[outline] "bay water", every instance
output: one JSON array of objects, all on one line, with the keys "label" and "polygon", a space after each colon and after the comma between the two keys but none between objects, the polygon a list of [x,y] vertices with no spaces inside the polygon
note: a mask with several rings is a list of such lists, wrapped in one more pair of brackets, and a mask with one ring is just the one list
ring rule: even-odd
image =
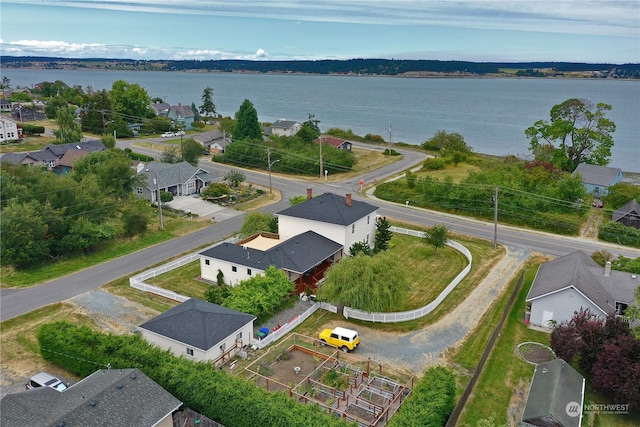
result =
[{"label": "bay water", "polygon": [[611,165],[627,172],[640,172],[640,80],[537,78],[416,78],[357,76],[333,76],[278,74],[219,73],[21,69],[1,69],[1,75],[10,79],[13,87],[30,87],[39,82],[60,80],[70,85],[90,86],[95,90],[110,89],[114,81],[121,80],[142,85],[151,97],[158,97],[173,105],[200,105],[204,87],[214,88],[213,100],[220,115],[233,117],[245,98],[255,105],[260,122],[272,122],[281,118],[303,122],[313,113],[323,132],[333,127],[352,130],[357,135],[378,134],[388,141],[420,144],[440,130],[460,133],[474,151],[494,155],[514,155],[529,158],[528,142],[523,131],[538,120],[548,120],[551,107],[571,98],[585,99],[595,103],[602,102],[612,105],[613,109],[606,114],[616,125]]}]

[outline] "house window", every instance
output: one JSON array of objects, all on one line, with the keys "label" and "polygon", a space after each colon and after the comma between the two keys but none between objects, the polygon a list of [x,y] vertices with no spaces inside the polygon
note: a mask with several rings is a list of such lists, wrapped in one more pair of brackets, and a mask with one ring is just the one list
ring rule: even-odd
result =
[{"label": "house window", "polygon": [[252,271],[249,267],[247,270],[247,275],[251,276],[252,275]]},{"label": "house window", "polygon": [[210,264],[210,260],[206,259],[208,260],[205,260],[205,265],[209,266]]},{"label": "house window", "polygon": [[370,234],[368,233],[367,232],[366,241],[367,243],[370,242],[369,237],[370,239]]},{"label": "house window", "polygon": [[194,354],[194,350],[191,348],[186,348],[186,352],[188,356],[192,356],[193,358]]},{"label": "house window", "polygon": [[194,188],[195,188],[195,181],[189,181],[187,184],[187,188],[191,189]]},{"label": "house window", "polygon": [[236,266],[232,266],[231,268],[232,272],[237,272],[237,268]]},{"label": "house window", "polygon": [[243,334],[244,333],[240,332],[236,335],[236,340],[241,340],[243,336]]},{"label": "house window", "polygon": [[225,351],[226,347],[226,343],[223,343],[219,348],[221,353],[223,353]]},{"label": "house window", "polygon": [[135,194],[142,195],[143,193],[143,188],[141,187],[136,187],[135,192],[137,193]]},{"label": "house window", "polygon": [[352,224],[352,234],[356,233],[355,232],[355,224]]},{"label": "house window", "polygon": [[367,216],[367,225],[371,224],[370,223],[370,216]]}]

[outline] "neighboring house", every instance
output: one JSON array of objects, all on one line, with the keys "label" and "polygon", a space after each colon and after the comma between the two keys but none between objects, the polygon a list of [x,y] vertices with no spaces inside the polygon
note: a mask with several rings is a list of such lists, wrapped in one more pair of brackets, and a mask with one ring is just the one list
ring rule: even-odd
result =
[{"label": "neighboring house", "polygon": [[275,122],[267,129],[265,129],[265,135],[290,136],[295,136],[302,126],[300,122],[281,119]]},{"label": "neighboring house", "polygon": [[19,122],[34,121],[38,121],[46,119],[45,113],[16,103],[13,107],[11,114],[13,119]]},{"label": "neighboring house", "polygon": [[196,142],[200,143],[203,147],[213,153],[224,153],[225,149],[231,142],[227,137],[225,131],[216,130],[204,132],[194,135],[193,138]]},{"label": "neighboring house", "polygon": [[144,198],[154,203],[157,199],[157,191],[165,191],[177,196],[186,196],[200,192],[202,188],[207,186],[211,183],[221,181],[220,177],[201,168],[195,167],[187,162],[182,162],[173,164],[156,162],[151,162],[144,166],[139,166],[138,173],[142,178],[139,185],[134,188],[136,196]]},{"label": "neighboring house", "polygon": [[308,188],[306,201],[277,213],[279,224],[280,239],[285,240],[310,230],[341,244],[346,253],[355,242],[365,242],[372,248],[374,247],[376,226],[376,212],[378,208],[365,202],[353,200],[351,194],[341,196],[331,193],[325,193],[316,197],[312,197],[312,190]]},{"label": "neighboring house", "polygon": [[543,427],[580,427],[582,420],[582,409],[584,400],[585,380],[570,364],[561,359],[551,361],[538,364],[535,369],[522,419],[525,424]]},{"label": "neighboring house", "polygon": [[581,181],[587,192],[595,196],[603,196],[608,194],[608,188],[623,180],[623,173],[621,169],[580,163],[572,174],[573,175],[580,175],[583,181]]},{"label": "neighboring house", "polygon": [[101,141],[96,139],[92,139],[84,142],[71,143],[59,144],[50,144],[44,147],[42,151],[47,151],[53,154],[57,159],[61,159],[68,151],[83,151],[89,153],[104,151],[107,149]]},{"label": "neighboring house", "polygon": [[57,161],[57,165],[53,168],[56,174],[65,174],[71,172],[73,168],[73,164],[77,159],[82,158],[91,153],[87,150],[69,150]]},{"label": "neighboring house", "polygon": [[629,202],[620,208],[615,211],[612,216],[612,222],[619,222],[627,226],[633,227],[639,229],[640,229],[640,204],[634,199]]},{"label": "neighboring house", "polygon": [[270,236],[265,233],[250,238],[236,244],[226,242],[204,251],[200,253],[201,277],[212,282],[216,282],[218,271],[222,271],[225,283],[231,286],[236,286],[241,282],[265,271],[269,266],[273,266],[284,271],[289,279],[302,287],[306,277],[311,278],[315,275],[323,273],[331,265],[343,257],[343,246],[310,230],[285,240],[280,240],[276,234]]},{"label": "neighboring house", "polygon": [[340,138],[335,137],[328,135],[324,135],[312,141],[317,144],[321,143],[323,144],[327,144],[339,149],[351,152],[352,150],[352,144],[350,141]]},{"label": "neighboring house", "polygon": [[168,112],[171,106],[167,103],[166,102],[163,102],[159,103],[152,103],[151,106],[156,115],[156,116],[167,117]]},{"label": "neighboring house", "polygon": [[172,120],[175,127],[183,129],[192,129],[192,125],[195,120],[195,114],[190,106],[183,105],[179,103],[177,106],[171,106],[167,113],[167,117]]},{"label": "neighboring house", "polygon": [[16,121],[4,116],[0,116],[0,143],[17,140],[21,139],[22,135],[22,130],[18,125]]},{"label": "neighboring house", "polygon": [[7,99],[4,98],[0,99],[0,112],[6,112],[8,113],[12,111],[12,103]]},{"label": "neighboring house", "polygon": [[246,345],[250,344],[253,333],[253,324],[255,316],[239,312],[222,306],[197,299],[191,298],[139,326],[143,338],[149,342],[171,352],[177,356],[185,356],[197,361],[223,362],[234,356]]},{"label": "neighboring house", "polygon": [[529,322],[534,326],[549,327],[556,323],[570,320],[576,311],[589,309],[591,313],[604,318],[610,313],[621,315],[629,305],[635,305],[634,291],[640,284],[638,276],[634,274],[612,270],[610,262],[603,268],[582,251],[577,251],[542,264],[539,268],[526,300],[531,305]]},{"label": "neighboring house", "polygon": [[0,404],[1,426],[78,426],[113,427],[146,426],[173,427],[172,413],[183,404],[138,369],[109,369],[97,371],[62,392],[46,387],[5,395]]}]

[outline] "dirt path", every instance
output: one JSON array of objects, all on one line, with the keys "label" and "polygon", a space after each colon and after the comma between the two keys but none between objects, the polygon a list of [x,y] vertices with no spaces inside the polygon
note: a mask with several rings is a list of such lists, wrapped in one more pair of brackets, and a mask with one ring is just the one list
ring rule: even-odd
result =
[{"label": "dirt path", "polygon": [[359,331],[362,344],[358,349],[359,356],[371,357],[378,361],[392,365],[402,369],[407,369],[419,375],[432,365],[445,363],[444,353],[450,348],[460,344],[466,335],[475,328],[477,324],[499,294],[505,289],[520,267],[529,256],[529,252],[522,250],[513,250],[508,248],[505,256],[471,294],[448,315],[437,322],[420,330],[404,334],[391,333],[360,327]]},{"label": "dirt path", "polygon": [[598,231],[599,227],[602,222],[602,212],[592,209],[589,213],[587,220],[580,232],[580,236],[584,238],[593,240],[597,239],[598,235]]}]

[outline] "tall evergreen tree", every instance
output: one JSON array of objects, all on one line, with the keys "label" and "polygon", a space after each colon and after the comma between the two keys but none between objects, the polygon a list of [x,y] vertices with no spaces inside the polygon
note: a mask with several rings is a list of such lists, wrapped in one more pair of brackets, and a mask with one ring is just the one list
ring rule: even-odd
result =
[{"label": "tall evergreen tree", "polygon": [[261,139],[262,133],[258,118],[257,112],[252,103],[247,99],[245,99],[238,110],[235,115],[236,123],[233,133],[233,140],[239,140],[251,139],[256,140]]},{"label": "tall evergreen tree", "polygon": [[376,253],[382,251],[387,250],[390,241],[392,237],[392,233],[390,229],[390,224],[386,218],[387,217],[380,217],[376,223],[376,232],[375,237],[374,250]]},{"label": "tall evergreen tree", "polygon": [[216,107],[213,101],[213,97],[214,91],[212,87],[207,87],[203,90],[202,99],[202,103],[199,109],[200,114],[208,118],[211,117],[215,117],[216,113]]}]

